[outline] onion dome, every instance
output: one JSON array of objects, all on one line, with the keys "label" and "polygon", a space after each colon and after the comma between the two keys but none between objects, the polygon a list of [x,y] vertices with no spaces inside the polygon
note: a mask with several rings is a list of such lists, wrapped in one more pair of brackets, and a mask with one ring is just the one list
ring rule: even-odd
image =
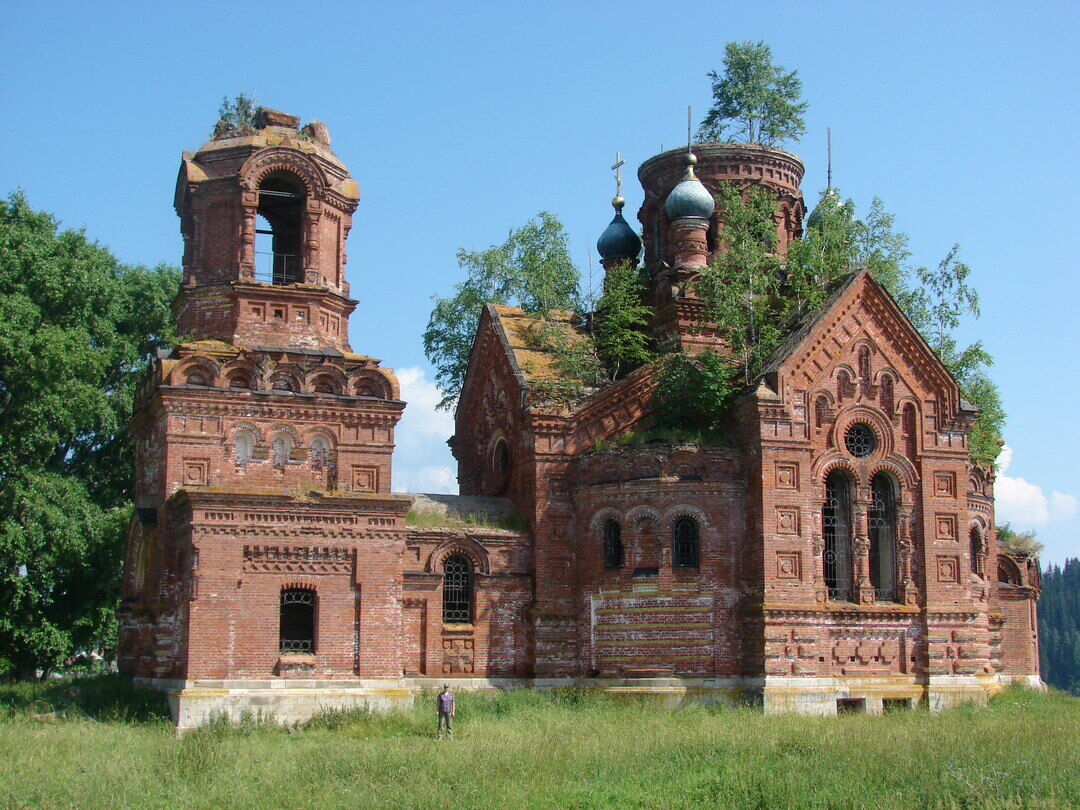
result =
[{"label": "onion dome", "polygon": [[818,226],[826,215],[832,213],[843,205],[836,190],[830,187],[826,191],[822,196],[819,202],[806,220],[807,227],[814,227]]},{"label": "onion dome", "polygon": [[667,197],[664,207],[669,219],[672,220],[690,217],[709,218],[713,214],[715,206],[713,197],[701,182],[695,176],[693,168],[698,159],[689,151],[685,158],[687,168],[682,180],[677,184]]},{"label": "onion dome", "polygon": [[617,196],[611,201],[615,211],[614,218],[601,235],[597,243],[597,251],[602,259],[637,259],[641,249],[641,241],[636,232],[631,228],[622,215],[622,211],[625,201],[621,196]]}]

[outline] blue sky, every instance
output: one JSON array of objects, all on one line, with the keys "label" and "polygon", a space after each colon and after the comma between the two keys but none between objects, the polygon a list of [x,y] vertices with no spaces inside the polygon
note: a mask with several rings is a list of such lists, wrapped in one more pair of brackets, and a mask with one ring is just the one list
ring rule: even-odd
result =
[{"label": "blue sky", "polygon": [[565,3],[46,3],[9,0],[0,7],[0,96],[7,124],[0,155],[0,194],[22,186],[34,204],[85,230],[129,263],[180,262],[181,242],[171,199],[181,151],[204,143],[222,96],[254,90],[265,105],[328,123],[336,152],[352,170],[363,196],[349,241],[349,276],[360,305],[352,320],[352,346],[399,370],[410,407],[399,431],[395,486],[417,491],[453,488],[452,460],[442,444],[452,428],[448,415],[433,413],[434,392],[420,339],[434,293],[445,293],[460,278],[454,252],[490,246],[541,209],[557,213],[571,234],[575,258],[587,276],[596,259],[593,244],[611,216],[611,162],[617,149],[627,158],[626,209],[633,216],[642,197],[633,170],[645,159],[684,140],[686,105],[703,114],[710,100],[706,71],[720,67],[725,41],[765,39],[781,65],[799,69],[810,108],[803,142],[787,146],[808,164],[803,189],[812,202],[825,181],[825,126],[833,127],[834,182],[863,209],[876,194],[910,235],[915,263],[936,263],[956,241],[982,295],[982,319],[965,327],[965,337],[983,340],[997,360],[994,372],[1009,411],[1007,466],[998,478],[999,518],[1038,531],[1051,562],[1079,554],[1080,440],[1073,408],[1080,396],[1077,368],[1076,194],[1080,179],[1074,144],[1078,127],[1080,6],[1069,3]]}]

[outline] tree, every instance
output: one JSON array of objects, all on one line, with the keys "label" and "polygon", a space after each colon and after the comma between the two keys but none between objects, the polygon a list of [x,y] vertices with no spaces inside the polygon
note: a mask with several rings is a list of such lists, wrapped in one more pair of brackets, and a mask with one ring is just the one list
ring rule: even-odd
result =
[{"label": "tree", "polygon": [[855,267],[866,267],[887,290],[957,381],[964,396],[981,411],[969,434],[969,453],[977,462],[988,466],[997,458],[1005,422],[1005,414],[999,391],[987,372],[993,360],[980,341],[961,348],[955,336],[965,317],[980,317],[978,292],[969,284],[970,267],[958,259],[959,246],[955,244],[935,267],[910,267],[907,235],[895,229],[895,221],[879,198],[874,198],[865,219],[856,219],[854,203],[842,200],[836,189],[827,189],[808,220],[803,239],[792,243],[788,248],[785,295],[794,317],[819,305],[829,284]]},{"label": "tree", "polygon": [[477,253],[459,249],[457,256],[459,266],[467,272],[467,279],[454,286],[454,294],[447,298],[433,297],[434,305],[423,339],[426,356],[436,370],[435,380],[444,394],[438,407],[451,408],[457,400],[468,368],[469,358],[481,310],[488,303],[517,305],[527,312],[541,314],[551,310],[580,310],[579,273],[569,256],[567,233],[560,221],[549,212],[541,212],[519,229],[511,230],[506,241]]},{"label": "tree", "polygon": [[787,71],[773,63],[771,49],[765,42],[729,42],[725,48],[723,76],[712,70],[707,74],[712,82],[713,103],[698,131],[698,139],[704,141],[720,141],[729,131],[746,142],[772,146],[789,139],[798,139],[805,131],[804,115],[809,104],[801,100],[802,84],[795,70]]},{"label": "tree", "polygon": [[651,358],[647,329],[651,312],[644,302],[645,285],[633,261],[618,261],[606,272],[603,284],[603,292],[593,316],[593,337],[597,353],[605,364],[612,379],[619,379]]},{"label": "tree", "polygon": [[1080,697],[1080,558],[1067,558],[1062,566],[1049,566],[1042,574],[1042,591],[1038,605],[1038,617],[1040,668],[1043,681]]},{"label": "tree", "polygon": [[215,128],[214,135],[218,137],[227,134],[243,130],[252,126],[258,106],[257,92],[250,95],[242,92],[230,100],[226,95],[223,99],[218,111],[219,121]]},{"label": "tree", "polygon": [[1040,553],[1044,547],[1042,543],[1036,539],[1037,533],[1033,530],[1017,531],[1012,528],[1011,523],[1007,523],[997,526],[996,534],[998,542],[1005,547],[1034,554]]},{"label": "tree", "polygon": [[724,183],[716,200],[725,226],[722,233],[725,249],[712,259],[698,281],[698,293],[706,304],[710,318],[724,336],[740,369],[744,384],[749,384],[765,359],[771,355],[783,336],[783,324],[777,316],[780,264],[774,253],[776,240],[775,226],[772,220],[775,201],[769,190],[754,186],[744,188],[739,185]]},{"label": "tree", "polygon": [[0,201],[0,678],[56,666],[73,651],[111,643],[124,536],[130,512],[133,447],[127,428],[136,384],[154,351],[173,339],[169,303],[179,285],[179,273],[171,268],[126,267],[79,231],[61,230],[51,215],[31,209],[21,192]]}]

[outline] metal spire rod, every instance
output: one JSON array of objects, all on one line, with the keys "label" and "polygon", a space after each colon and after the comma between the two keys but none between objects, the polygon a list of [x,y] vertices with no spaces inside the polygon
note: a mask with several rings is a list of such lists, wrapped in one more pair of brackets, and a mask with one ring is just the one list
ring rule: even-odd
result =
[{"label": "metal spire rod", "polygon": [[832,171],[831,162],[831,127],[827,127],[827,190],[831,190]]},{"label": "metal spire rod", "polygon": [[691,152],[692,138],[691,134],[692,128],[692,107],[688,105],[687,110],[687,151]]}]

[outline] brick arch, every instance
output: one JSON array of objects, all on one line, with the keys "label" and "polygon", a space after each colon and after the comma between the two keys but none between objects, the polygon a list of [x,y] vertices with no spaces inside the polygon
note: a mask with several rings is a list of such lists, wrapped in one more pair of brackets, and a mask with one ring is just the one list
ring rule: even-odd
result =
[{"label": "brick arch", "polygon": [[674,524],[681,518],[688,517],[694,520],[698,525],[700,531],[710,527],[711,525],[706,513],[698,506],[690,504],[680,504],[666,509],[663,515],[663,522],[669,529],[674,527]]},{"label": "brick arch", "polygon": [[662,515],[656,508],[646,505],[639,505],[628,510],[625,514],[627,524],[637,523],[644,518],[650,518],[658,522],[662,520]]},{"label": "brick arch", "polygon": [[899,454],[891,454],[873,463],[869,470],[867,480],[871,480],[875,474],[882,472],[893,478],[897,488],[898,497],[902,488],[910,490],[915,487],[919,479],[917,472],[909,460]]},{"label": "brick arch", "polygon": [[276,377],[285,377],[294,385],[297,392],[303,391],[305,382],[306,375],[303,369],[299,365],[289,362],[284,362],[275,364],[266,369],[263,376],[265,387],[269,390],[273,390],[273,384]]},{"label": "brick arch", "polygon": [[589,533],[594,534],[598,533],[607,520],[615,519],[621,526],[625,523],[631,522],[624,518],[623,514],[617,510],[611,507],[603,507],[595,512],[589,523]]},{"label": "brick arch", "polygon": [[630,461],[629,468],[629,477],[633,480],[642,479],[659,478],[663,473],[664,465],[660,457],[654,454],[646,454],[634,458]]},{"label": "brick arch", "polygon": [[238,173],[241,186],[248,191],[256,191],[267,176],[275,172],[281,172],[294,175],[304,186],[306,194],[311,198],[320,198],[324,195],[327,184],[322,172],[311,158],[294,150],[281,147],[270,147],[256,152],[245,162]]},{"label": "brick arch", "polygon": [[[377,369],[364,369],[354,372],[348,379],[348,387],[351,393],[358,396],[374,396],[381,399],[398,399],[400,395],[396,382],[391,376]],[[370,389],[371,393],[360,394],[365,388]]]},{"label": "brick arch", "polygon": [[305,446],[310,447],[311,440],[320,435],[329,441],[332,450],[336,450],[338,442],[334,432],[327,428],[320,426],[316,426],[305,430],[302,435],[302,440]]},{"label": "brick arch", "polygon": [[425,566],[425,571],[432,573],[441,573],[442,567],[447,558],[455,554],[462,554],[469,559],[473,567],[474,572],[485,574],[490,573],[488,552],[480,543],[470,537],[458,537],[449,539],[441,543],[429,554]]},{"label": "brick arch", "polygon": [[841,454],[834,449],[820,455],[811,463],[811,473],[813,480],[823,485],[831,472],[836,469],[843,469],[857,486],[860,482],[860,475],[850,458]]},{"label": "brick arch", "polygon": [[301,440],[300,434],[292,426],[283,424],[275,424],[266,430],[266,435],[273,436],[279,433],[285,433],[289,435],[293,441],[295,446],[299,444]]},{"label": "brick arch", "polygon": [[[699,452],[685,450],[676,450],[671,453],[663,471],[664,477],[675,478],[693,477],[704,478],[705,460]],[[689,470],[690,476],[685,474]]]},{"label": "brick arch", "polygon": [[342,395],[347,390],[347,379],[345,374],[337,367],[330,365],[321,365],[308,372],[307,379],[307,387],[311,393],[320,393],[316,389],[324,384],[331,388],[331,394]]},{"label": "brick arch", "polygon": [[1019,567],[1015,562],[1004,555],[999,554],[997,557],[997,582],[1005,584],[1022,586],[1024,583],[1023,575]]},{"label": "brick arch", "polygon": [[187,359],[174,370],[170,376],[170,383],[175,384],[186,384],[187,377],[193,372],[201,372],[206,376],[209,386],[218,386],[221,372],[219,365],[209,358],[201,355]]},{"label": "brick arch", "polygon": [[590,483],[597,484],[626,480],[631,475],[631,467],[628,461],[621,456],[601,460],[591,472],[588,478]]},{"label": "brick arch", "polygon": [[227,385],[231,376],[238,373],[246,375],[251,385],[251,390],[257,390],[262,380],[262,371],[259,365],[250,360],[242,358],[236,358],[224,364],[221,369],[221,377],[223,385]]},{"label": "brick arch", "polygon": [[235,433],[241,430],[246,430],[252,434],[257,444],[262,443],[265,438],[263,432],[255,423],[246,421],[236,421],[229,426],[225,433],[226,437],[226,441],[231,441]]}]

